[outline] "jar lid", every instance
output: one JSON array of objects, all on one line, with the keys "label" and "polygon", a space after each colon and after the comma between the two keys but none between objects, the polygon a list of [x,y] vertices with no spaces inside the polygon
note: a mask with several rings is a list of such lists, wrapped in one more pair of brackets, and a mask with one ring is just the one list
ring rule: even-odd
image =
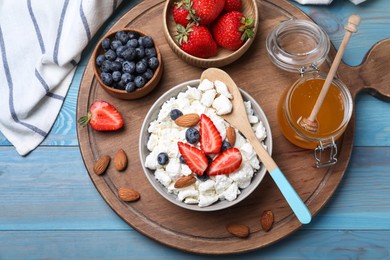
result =
[{"label": "jar lid", "polygon": [[266,45],[269,56],[272,62],[281,69],[292,72],[303,72],[319,66],[324,62],[329,51],[330,45],[329,37],[324,30],[314,23],[306,20],[294,19],[290,19],[282,22],[268,34],[266,41]]}]

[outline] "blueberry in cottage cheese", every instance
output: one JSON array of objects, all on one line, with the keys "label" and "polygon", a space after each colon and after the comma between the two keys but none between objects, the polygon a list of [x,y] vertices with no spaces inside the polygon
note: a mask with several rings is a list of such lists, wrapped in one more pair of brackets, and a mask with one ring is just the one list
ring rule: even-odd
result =
[{"label": "blueberry in cottage cheese", "polygon": [[[169,193],[175,194],[178,200],[188,204],[195,204],[201,207],[206,207],[223,200],[232,201],[236,200],[242,190],[249,186],[254,175],[260,168],[260,162],[251,144],[240,133],[236,128],[236,138],[233,148],[226,139],[226,130],[230,125],[220,116],[232,112],[231,95],[224,83],[220,81],[212,82],[206,79],[201,82],[197,87],[188,86],[186,90],[171,98],[162,105],[156,119],[150,123],[148,128],[149,138],[147,144],[148,153],[144,163],[145,167],[153,171],[155,179],[163,185]],[[203,153],[200,146],[202,135],[199,124],[191,127],[176,126],[175,119],[180,116],[196,112],[200,116],[204,113],[212,122],[222,139],[221,150],[218,154],[206,154],[206,161],[209,165],[227,149],[237,148],[242,156],[242,161],[238,168],[228,174],[208,176],[206,170],[202,175],[198,175],[190,168],[192,163],[185,160],[179,150],[178,143],[186,143]],[[247,114],[253,129],[258,139],[263,142],[267,136],[264,125],[254,113],[250,102],[246,100],[245,105]],[[189,186],[181,188],[175,188],[175,183],[179,178],[191,175],[197,177],[197,181]],[[158,156],[162,153],[167,155],[167,164],[160,164]]]}]

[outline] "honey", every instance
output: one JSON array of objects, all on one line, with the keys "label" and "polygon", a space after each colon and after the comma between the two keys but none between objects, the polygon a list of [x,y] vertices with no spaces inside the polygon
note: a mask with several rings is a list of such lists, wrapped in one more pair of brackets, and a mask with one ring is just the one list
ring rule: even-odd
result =
[{"label": "honey", "polygon": [[337,140],[345,130],[350,118],[352,111],[352,101],[349,92],[341,82],[334,80],[330,87],[325,99],[317,115],[318,129],[315,133],[305,130],[298,122],[300,117],[308,118],[312,110],[323,85],[325,80],[323,76],[318,75],[313,77],[305,77],[293,84],[291,88],[287,90],[280,100],[278,108],[278,119],[283,135],[292,143],[300,147],[308,149],[313,149],[317,147],[320,141],[331,139]]}]

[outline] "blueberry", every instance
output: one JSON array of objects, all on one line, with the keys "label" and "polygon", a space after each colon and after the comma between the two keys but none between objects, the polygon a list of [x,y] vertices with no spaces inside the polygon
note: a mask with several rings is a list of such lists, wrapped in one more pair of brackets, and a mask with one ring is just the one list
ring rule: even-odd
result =
[{"label": "blueberry", "polygon": [[186,164],[186,162],[183,156],[181,155],[179,158],[179,159],[182,164]]},{"label": "blueberry", "polygon": [[142,60],[136,63],[136,72],[140,74],[144,73],[146,71],[147,67],[147,66]]},{"label": "blueberry", "polygon": [[138,33],[133,31],[129,31],[128,33],[129,39],[138,39],[139,38],[139,34]]},{"label": "blueberry", "polygon": [[117,57],[123,58],[122,52],[128,47],[124,46],[118,46],[115,51],[117,55]]},{"label": "blueberry", "polygon": [[116,62],[123,63],[125,60],[123,58],[119,57],[118,56],[115,60]]},{"label": "blueberry", "polygon": [[117,82],[121,80],[121,78],[122,74],[118,71],[114,71],[112,74],[112,78],[114,82],[115,81]]},{"label": "blueberry", "polygon": [[152,57],[156,57],[157,56],[156,49],[152,47],[153,48],[145,48],[145,56],[148,58]]},{"label": "blueberry", "polygon": [[126,84],[123,80],[118,81],[120,82],[115,82],[113,83],[117,85],[114,87],[121,90],[125,90]]},{"label": "blueberry", "polygon": [[109,86],[110,85],[111,85],[113,81],[112,76],[111,74],[106,72],[102,72],[101,74],[101,78],[104,84]]},{"label": "blueberry", "polygon": [[115,62],[111,62],[111,68],[110,66],[111,71],[120,71],[122,68],[122,64],[120,62],[114,61]]},{"label": "blueberry", "polygon": [[141,88],[145,85],[146,81],[142,76],[136,76],[134,80],[134,82],[137,88]]},{"label": "blueberry", "polygon": [[111,63],[113,63],[108,60],[106,60],[104,61],[103,62],[100,68],[102,72],[110,72],[111,70]]},{"label": "blueberry", "polygon": [[147,68],[147,70],[143,73],[143,77],[148,81],[149,80],[153,77],[154,73],[151,69]]},{"label": "blueberry", "polygon": [[203,175],[198,175],[196,176],[198,180],[204,182],[202,181],[206,181],[210,178],[209,177],[208,175],[204,173]]},{"label": "blueberry", "polygon": [[157,160],[160,165],[164,165],[168,164],[169,160],[168,154],[163,152],[161,153],[159,153],[157,157]]},{"label": "blueberry", "polygon": [[96,64],[97,66],[101,66],[102,64],[106,59],[104,55],[102,54],[100,55],[98,55],[96,59]]},{"label": "blueberry", "polygon": [[101,45],[104,50],[106,50],[110,49],[110,44],[111,42],[109,38],[104,38],[102,41]]},{"label": "blueberry", "polygon": [[118,47],[123,45],[121,41],[117,40],[115,40],[111,42],[110,46],[112,50],[116,50]]},{"label": "blueberry", "polygon": [[129,40],[129,36],[126,31],[120,31],[115,34],[115,38],[120,41],[121,41],[122,44],[127,44],[125,43]]},{"label": "blueberry", "polygon": [[125,73],[129,73],[131,74],[135,72],[135,64],[134,62],[126,61],[122,63],[122,71]]},{"label": "blueberry", "polygon": [[135,77],[134,75],[127,73],[123,73],[121,79],[121,80],[127,84],[127,83],[132,82],[134,81]]},{"label": "blueberry", "polygon": [[133,61],[135,59],[136,55],[135,49],[130,47],[129,47],[125,49],[122,53],[123,58],[128,61]]},{"label": "blueberry", "polygon": [[148,63],[149,69],[150,67],[153,71],[154,70],[158,67],[159,63],[158,58],[156,57],[152,57],[148,59]]},{"label": "blueberry", "polygon": [[138,44],[140,47],[144,47],[143,44],[143,36],[142,36],[138,38]]},{"label": "blueberry", "polygon": [[115,51],[110,49],[111,50],[109,50],[104,54],[106,59],[110,61],[114,61],[115,60],[117,56]]},{"label": "blueberry", "polygon": [[136,53],[136,57],[137,59],[141,59],[144,58],[145,54],[145,48],[143,47],[138,47],[135,49]]},{"label": "blueberry", "polygon": [[144,36],[142,39],[143,46],[147,48],[150,48],[154,46],[154,44],[153,40],[151,36]]},{"label": "blueberry", "polygon": [[222,142],[221,151],[222,152],[232,147],[228,141],[226,140],[225,140]]},{"label": "blueberry", "polygon": [[137,48],[138,46],[138,40],[136,39],[130,39],[126,44],[126,46],[134,48]]},{"label": "blueberry", "polygon": [[188,143],[193,144],[197,143],[199,141],[200,137],[199,131],[195,128],[188,128],[186,131],[185,136]]},{"label": "blueberry", "polygon": [[128,82],[125,87],[125,90],[128,92],[132,92],[136,90],[136,86],[134,82]]},{"label": "blueberry", "polygon": [[172,111],[171,109],[170,116],[172,120],[175,120],[179,117],[183,115],[183,113],[178,109],[173,109]]}]

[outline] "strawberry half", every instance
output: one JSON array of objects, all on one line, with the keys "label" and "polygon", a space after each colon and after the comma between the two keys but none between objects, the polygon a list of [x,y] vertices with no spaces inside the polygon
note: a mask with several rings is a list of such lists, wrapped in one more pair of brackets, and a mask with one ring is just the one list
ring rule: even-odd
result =
[{"label": "strawberry half", "polygon": [[222,138],[218,130],[215,126],[211,119],[206,115],[202,114],[200,118],[200,144],[202,151],[207,154],[215,154],[220,152],[222,144]]},{"label": "strawberry half", "polygon": [[98,131],[112,131],[120,129],[124,124],[123,118],[114,106],[107,102],[99,100],[94,102],[91,106],[87,115],[79,118],[78,123],[83,126],[85,126],[89,123],[92,128]]},{"label": "strawberry half", "polygon": [[212,162],[207,170],[207,174],[211,176],[213,175],[228,174],[229,174],[237,170],[240,166],[242,162],[242,156],[240,151],[236,148],[229,148],[217,156]]},{"label": "strawberry half", "polygon": [[208,166],[208,160],[205,154],[200,150],[188,144],[182,142],[178,142],[178,147],[181,154],[183,156],[186,163],[191,170],[193,172],[200,176],[202,176],[206,170]]}]

